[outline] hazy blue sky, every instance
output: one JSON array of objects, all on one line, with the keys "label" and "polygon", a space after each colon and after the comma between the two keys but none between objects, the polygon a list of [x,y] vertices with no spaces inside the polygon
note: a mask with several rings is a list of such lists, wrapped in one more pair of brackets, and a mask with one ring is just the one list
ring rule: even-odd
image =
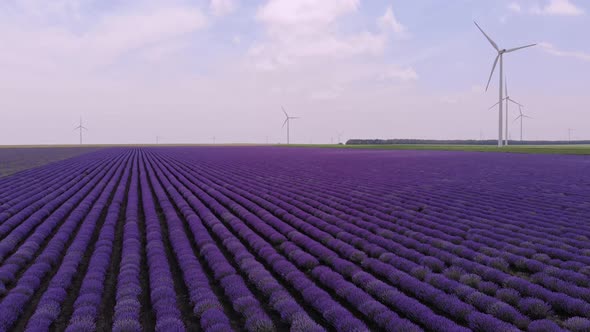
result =
[{"label": "hazy blue sky", "polygon": [[[341,133],[343,138],[480,138],[496,138],[498,113],[486,109],[497,101],[498,80],[496,74],[487,93],[483,90],[496,53],[472,23],[475,19],[501,47],[508,48],[537,41],[540,46],[505,55],[505,69],[512,98],[526,105],[525,112],[535,118],[525,122],[525,139],[565,139],[570,126],[576,139],[590,139],[590,79],[590,3],[582,0],[456,1],[314,0],[146,0],[1,0],[0,13],[0,144],[77,143],[77,133],[73,131],[79,116],[84,116],[88,143],[152,143],[158,134],[163,142],[211,142],[214,135],[220,142],[285,142],[281,104],[297,119],[292,122],[291,141],[301,143],[327,143]],[[516,110],[511,111],[512,139],[517,136]]]}]

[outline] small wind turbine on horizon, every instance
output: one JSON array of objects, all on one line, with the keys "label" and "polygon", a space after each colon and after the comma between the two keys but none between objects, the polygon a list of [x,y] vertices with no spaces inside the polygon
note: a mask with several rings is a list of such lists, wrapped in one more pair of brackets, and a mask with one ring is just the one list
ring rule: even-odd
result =
[{"label": "small wind turbine on horizon", "polygon": [[499,60],[499,98],[498,103],[499,109],[498,146],[501,147],[502,145],[503,132],[502,125],[502,120],[503,116],[502,112],[503,104],[503,91],[502,87],[503,81],[503,54],[513,52],[521,49],[531,47],[537,44],[531,44],[509,49],[500,49],[496,43],[488,36],[478,24],[474,21],[475,24],[492,46],[497,51],[497,55],[494,62],[486,87],[486,91],[487,91],[496,66]]},{"label": "small wind turbine on horizon", "polygon": [[518,117],[516,117],[514,121],[518,121],[516,120],[520,119],[520,140],[522,143],[523,139],[523,118],[528,118],[532,119],[533,118],[527,115],[526,115],[522,112],[522,108],[523,106],[519,104],[519,113],[520,113]]},{"label": "small wind turbine on horizon", "polygon": [[[506,77],[504,81],[505,93],[506,97],[502,100],[505,100],[506,104],[505,113],[505,131],[506,135],[504,143],[506,145],[508,145],[508,137],[509,131],[508,124],[509,102],[511,102],[520,107],[523,107],[523,105],[512,99],[511,98],[508,92],[507,84],[507,80]],[[489,108],[490,110],[497,105],[498,105],[498,102],[497,102]]]},{"label": "small wind turbine on horizon", "polygon": [[284,128],[286,123],[287,126],[287,144],[290,144],[290,120],[293,119],[297,119],[300,117],[293,117],[288,115],[283,106],[281,106],[281,108],[284,113],[286,117],[285,121],[283,123],[282,128]]},{"label": "small wind turbine on horizon", "polygon": [[79,130],[79,137],[80,143],[78,144],[82,145],[83,141],[83,130],[88,130],[87,128],[83,126],[82,121],[82,117],[80,117],[80,122],[78,126],[73,129],[75,130]]}]

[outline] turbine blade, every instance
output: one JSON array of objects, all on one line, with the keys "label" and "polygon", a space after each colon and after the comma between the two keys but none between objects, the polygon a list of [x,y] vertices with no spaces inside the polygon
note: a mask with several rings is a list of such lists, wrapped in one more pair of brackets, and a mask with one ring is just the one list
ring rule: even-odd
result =
[{"label": "turbine blade", "polygon": [[287,118],[289,117],[283,106],[281,106],[282,111],[283,111]]},{"label": "turbine blade", "polygon": [[507,53],[511,52],[525,48],[531,47],[537,45],[536,42],[535,44],[531,44],[519,47],[508,49],[504,52]]},{"label": "turbine blade", "polygon": [[521,104],[514,100],[510,98],[509,101],[510,101],[515,104],[521,107],[523,107],[525,106]]},{"label": "turbine blade", "polygon": [[289,121],[289,117],[288,119],[287,117],[283,123],[282,128],[284,128],[285,124]]},{"label": "turbine blade", "polygon": [[513,122],[514,122],[521,118],[522,116],[523,115],[519,115],[519,116],[515,118]]},{"label": "turbine blade", "polygon": [[490,109],[487,110],[491,110],[492,109],[500,103],[498,102],[495,103],[495,104],[488,108]]},{"label": "turbine blade", "polygon": [[474,23],[477,27],[487,39],[494,48],[498,51],[500,51],[498,46],[497,45],[483,30],[474,20]]},{"label": "turbine blade", "polygon": [[532,119],[534,118],[523,114],[522,116],[528,118]]},{"label": "turbine blade", "polygon": [[486,87],[486,91],[487,91],[490,83],[499,58],[500,56],[500,54],[499,53],[496,57],[491,71],[490,74]]}]

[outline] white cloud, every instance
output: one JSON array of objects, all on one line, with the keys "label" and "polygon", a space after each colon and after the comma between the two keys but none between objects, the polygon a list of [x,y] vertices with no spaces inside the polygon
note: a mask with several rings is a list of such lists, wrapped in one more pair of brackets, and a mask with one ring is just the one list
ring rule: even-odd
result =
[{"label": "white cloud", "polygon": [[568,57],[590,62],[590,53],[581,52],[575,51],[563,51],[555,48],[552,44],[546,42],[542,42],[538,45],[546,52],[553,55],[563,57]]},{"label": "white cloud", "polygon": [[341,96],[343,91],[342,87],[338,86],[334,86],[326,89],[320,89],[310,94],[310,99],[315,100],[327,101],[330,100],[335,100]]},{"label": "white cloud", "polygon": [[30,17],[37,19],[43,19],[49,16],[59,19],[80,19],[81,17],[82,8],[90,3],[92,0],[56,0],[52,1],[36,0],[14,0],[12,2],[15,8],[20,12]]},{"label": "white cloud", "polygon": [[385,69],[382,73],[380,78],[383,80],[392,80],[413,81],[418,80],[418,75],[415,70],[411,67],[403,67],[391,65]]},{"label": "white cloud", "polygon": [[[0,39],[12,46],[0,55],[0,63],[26,67],[27,72],[53,72],[68,73],[76,71],[91,71],[113,63],[126,54],[144,49],[154,52],[154,48],[160,48],[160,54],[166,53],[173,48],[165,45],[171,43],[178,47],[178,38],[203,28],[207,23],[206,17],[195,7],[166,6],[143,8],[135,8],[113,14],[96,17],[91,24],[80,31],[72,31],[71,25],[60,23],[49,24],[45,22],[61,15],[67,20],[78,13],[67,14],[68,10],[56,14],[53,9],[49,10],[43,6],[35,7],[32,0],[27,0],[27,10],[12,18],[0,21]],[[44,16],[43,22],[36,22],[36,18]],[[60,8],[70,8],[64,5]],[[76,1],[70,0],[68,4]]]},{"label": "white cloud", "polygon": [[392,6],[389,6],[383,16],[378,19],[378,23],[380,27],[386,31],[392,30],[398,37],[407,37],[407,28],[402,24],[398,21],[394,14]]},{"label": "white cloud", "polygon": [[530,13],[537,15],[545,15],[576,16],[584,14],[584,10],[580,8],[573,3],[569,0],[549,0],[549,2],[542,6],[536,5],[531,8]]},{"label": "white cloud", "polygon": [[126,14],[109,16],[104,19],[96,28],[92,33],[86,36],[89,49],[93,49],[106,54],[119,55],[127,51],[149,45],[167,41],[176,36],[182,35],[203,28],[206,24],[206,19],[198,9],[195,8],[191,9],[179,7],[175,8],[165,8],[154,11]]},{"label": "white cloud", "polygon": [[358,10],[359,0],[325,0],[321,1],[309,0],[271,0],[259,8],[255,18],[265,26],[267,38],[257,42],[250,48],[249,53],[259,69],[270,70],[307,61],[320,61],[327,58],[343,58],[361,55],[376,55],[382,53],[386,43],[386,36],[382,34],[376,34],[366,31],[361,31],[350,33],[341,33],[338,28],[338,20],[345,15],[352,14]]},{"label": "white cloud", "polygon": [[521,12],[521,8],[520,4],[519,4],[515,2],[511,2],[507,7],[509,10],[514,12],[519,13]]},{"label": "white cloud", "polygon": [[313,0],[269,0],[266,4],[260,7],[257,14],[257,18],[261,21],[267,24],[279,26],[300,25],[325,26],[332,23],[341,16],[355,11],[359,8],[360,0],[325,0],[321,1]]},{"label": "white cloud", "polygon": [[211,0],[210,5],[210,9],[214,16],[223,16],[229,14],[233,12],[237,9],[238,5],[236,1],[237,0]]}]

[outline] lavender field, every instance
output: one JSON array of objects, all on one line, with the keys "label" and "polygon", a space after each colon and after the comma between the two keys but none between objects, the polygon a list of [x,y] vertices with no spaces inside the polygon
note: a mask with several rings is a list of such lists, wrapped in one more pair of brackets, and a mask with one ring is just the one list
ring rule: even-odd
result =
[{"label": "lavender field", "polygon": [[148,147],[144,148],[107,148],[0,178],[0,331],[150,331],[471,331],[590,331],[590,157],[581,156],[429,151],[384,151],[267,147]]}]

